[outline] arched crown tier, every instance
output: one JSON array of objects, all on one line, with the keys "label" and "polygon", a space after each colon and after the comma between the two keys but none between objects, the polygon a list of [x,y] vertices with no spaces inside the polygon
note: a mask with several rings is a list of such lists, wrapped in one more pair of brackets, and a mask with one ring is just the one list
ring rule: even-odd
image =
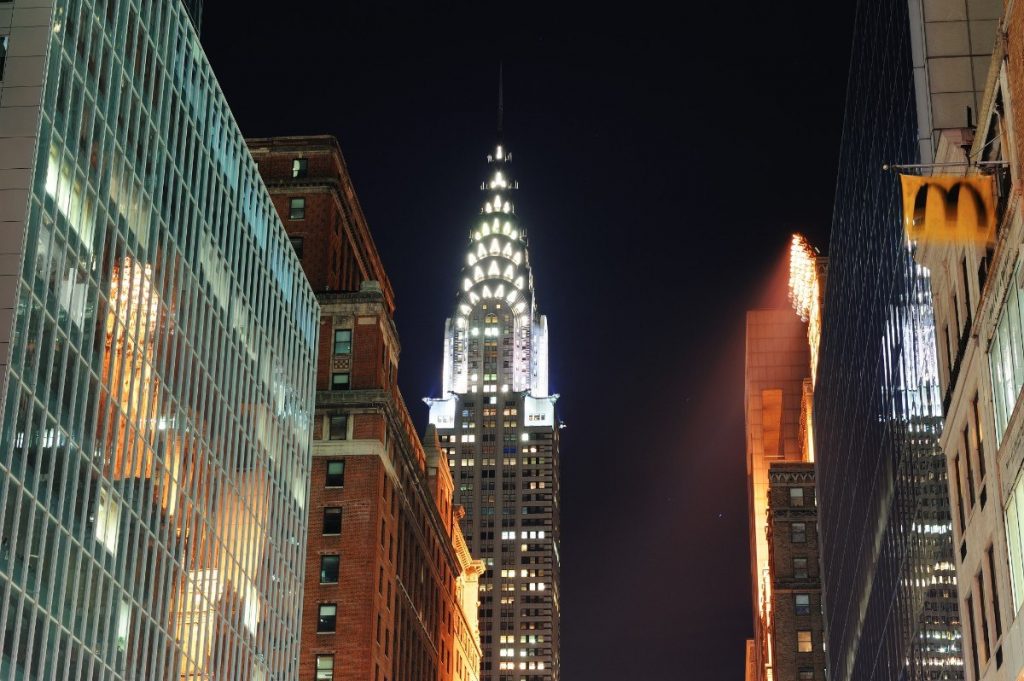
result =
[{"label": "arched crown tier", "polygon": [[470,231],[455,308],[446,325],[444,387],[446,393],[529,391],[536,396],[547,396],[547,355],[546,320],[537,312],[525,230],[519,227],[512,198],[519,185],[509,174],[510,156],[500,143],[488,157],[488,175],[480,187],[485,199],[479,217]]}]

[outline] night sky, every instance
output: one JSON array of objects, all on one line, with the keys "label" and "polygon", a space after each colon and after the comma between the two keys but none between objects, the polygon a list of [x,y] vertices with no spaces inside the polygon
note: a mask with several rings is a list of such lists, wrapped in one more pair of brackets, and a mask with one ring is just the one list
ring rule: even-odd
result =
[{"label": "night sky", "polygon": [[854,2],[795,1],[679,3],[675,13],[642,12],[639,4],[497,2],[406,4],[389,1],[246,3],[207,0],[202,40],[242,130],[248,136],[331,133],[338,137],[366,216],[396,292],[401,341],[400,384],[418,424],[426,423],[421,397],[440,393],[443,321],[453,310],[469,229],[481,206],[486,154],[494,147],[498,62],[505,62],[505,146],[512,152],[518,219],[527,228],[539,304],[550,320],[552,386],[567,428],[563,431],[562,674],[567,681],[742,679],[744,639],[752,634],[743,435],[743,311],[770,302],[786,304],[780,269],[791,231],[803,231],[824,250],[830,228]]}]

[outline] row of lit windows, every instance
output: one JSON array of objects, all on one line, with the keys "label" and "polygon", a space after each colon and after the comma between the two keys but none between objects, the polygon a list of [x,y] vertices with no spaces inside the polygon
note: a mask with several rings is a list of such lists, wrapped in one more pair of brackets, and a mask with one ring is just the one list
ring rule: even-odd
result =
[{"label": "row of lit windows", "polygon": [[[490,419],[486,418],[482,421],[481,425],[483,429],[496,429],[498,421],[492,418]],[[501,422],[504,429],[514,429],[518,427],[518,421],[507,419]],[[460,424],[463,430],[471,429],[475,429],[477,424],[473,421],[464,421]]]},{"label": "row of lit windows", "polygon": [[515,669],[524,670],[545,670],[545,662],[541,660],[542,661],[519,662],[518,664],[514,662],[501,662],[499,668],[502,670],[517,670]]},{"label": "row of lit windows", "polygon": [[[463,443],[472,443],[476,442],[476,438],[475,434],[465,434],[465,433],[460,436],[459,441]],[[525,442],[531,439],[531,433],[522,433],[520,437],[521,441]],[[335,374],[335,376],[344,376],[344,388],[335,388],[338,389],[345,389],[348,385],[348,374]],[[551,439],[542,437],[536,439]],[[492,439],[483,441],[494,441],[492,436]],[[446,441],[455,441],[450,439]],[[450,438],[454,438],[454,436],[450,436]]]},{"label": "row of lit windows", "polygon": [[[522,463],[530,465],[547,465],[547,459],[544,457],[525,457]],[[459,461],[462,467],[472,467],[476,465],[476,460],[469,458],[463,458]],[[496,458],[485,458],[481,460],[481,466],[496,466]],[[503,459],[504,465],[516,465],[516,459],[510,457]],[[457,459],[449,458],[449,465],[452,467]],[[523,454],[527,453],[526,448],[523,448]]]}]

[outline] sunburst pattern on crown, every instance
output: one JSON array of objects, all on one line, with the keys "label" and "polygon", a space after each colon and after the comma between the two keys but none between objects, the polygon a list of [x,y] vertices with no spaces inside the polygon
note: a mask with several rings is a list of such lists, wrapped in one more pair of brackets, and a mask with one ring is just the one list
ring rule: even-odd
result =
[{"label": "sunburst pattern on crown", "polygon": [[509,177],[510,156],[500,144],[488,158],[488,178],[480,185],[485,199],[479,217],[470,232],[468,246],[460,278],[460,289],[453,315],[446,322],[444,381],[444,393],[529,391],[534,397],[547,396],[547,337],[546,318],[537,313],[525,231],[519,226],[512,197],[519,185]]}]

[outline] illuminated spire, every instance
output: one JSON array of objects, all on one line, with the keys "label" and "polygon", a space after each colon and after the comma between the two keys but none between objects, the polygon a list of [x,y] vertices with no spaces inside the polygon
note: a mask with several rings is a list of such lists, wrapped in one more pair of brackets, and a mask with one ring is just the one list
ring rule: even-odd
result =
[{"label": "illuminated spire", "polygon": [[499,145],[501,144],[503,132],[503,63],[499,62],[499,69],[498,101],[497,120],[497,137]]}]

